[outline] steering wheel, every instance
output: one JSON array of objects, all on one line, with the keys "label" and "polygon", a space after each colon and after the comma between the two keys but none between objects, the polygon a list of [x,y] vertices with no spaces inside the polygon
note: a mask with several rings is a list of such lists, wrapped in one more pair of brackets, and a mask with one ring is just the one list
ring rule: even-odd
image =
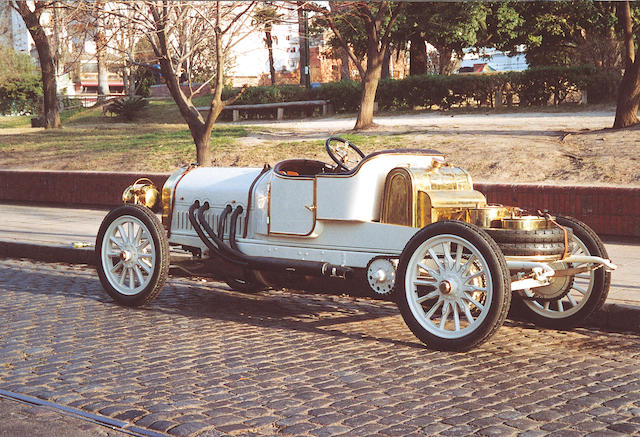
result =
[{"label": "steering wheel", "polygon": [[[349,141],[340,137],[332,136],[325,141],[325,148],[328,154],[337,165],[337,166],[345,171],[348,171],[359,163],[365,155],[359,148]],[[354,156],[354,152],[359,156]]]}]

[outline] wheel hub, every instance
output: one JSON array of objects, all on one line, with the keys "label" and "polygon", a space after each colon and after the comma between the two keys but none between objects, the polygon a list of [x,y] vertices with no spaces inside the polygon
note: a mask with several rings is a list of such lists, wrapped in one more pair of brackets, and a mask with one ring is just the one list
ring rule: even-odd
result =
[{"label": "wheel hub", "polygon": [[367,267],[367,280],[371,289],[378,294],[389,294],[393,289],[395,284],[396,266],[392,260],[384,258],[377,258],[372,260]]},{"label": "wheel hub", "polygon": [[441,293],[447,295],[451,293],[453,288],[450,282],[446,280],[443,280],[439,285],[439,289]]}]

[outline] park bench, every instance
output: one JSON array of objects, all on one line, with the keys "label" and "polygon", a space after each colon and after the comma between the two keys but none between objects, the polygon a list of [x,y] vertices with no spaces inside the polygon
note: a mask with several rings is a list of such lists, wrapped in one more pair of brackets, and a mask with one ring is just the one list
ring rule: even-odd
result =
[{"label": "park bench", "polygon": [[[272,109],[276,110],[276,119],[281,121],[284,117],[284,112],[285,108],[314,108],[318,106],[322,108],[322,115],[328,115],[330,111],[330,102],[323,100],[311,100],[307,101],[298,101],[273,103],[229,105],[222,109],[233,111],[233,121],[240,121],[240,111],[247,111],[267,109]],[[210,107],[196,107],[200,111],[208,111]]]}]

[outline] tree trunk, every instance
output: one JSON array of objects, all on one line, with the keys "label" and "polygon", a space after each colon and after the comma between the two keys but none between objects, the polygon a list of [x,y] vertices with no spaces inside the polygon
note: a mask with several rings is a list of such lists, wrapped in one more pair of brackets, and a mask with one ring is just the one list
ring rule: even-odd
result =
[{"label": "tree trunk", "polygon": [[276,73],[274,65],[273,50],[273,44],[271,32],[271,26],[267,24],[265,31],[265,42],[267,46],[268,51],[268,55],[270,75],[271,85],[276,85]]},{"label": "tree trunk", "polygon": [[306,71],[306,67],[309,62],[309,55],[307,52],[307,47],[306,40],[307,42],[306,27],[306,18],[304,8],[304,1],[297,1],[298,34],[299,48],[299,71],[300,79],[299,81],[301,86],[308,86]]},{"label": "tree trunk", "polygon": [[630,68],[634,60],[633,26],[629,1],[617,3],[616,8],[617,16],[623,32],[623,48],[624,46],[623,58],[625,69]]},{"label": "tree trunk", "polygon": [[453,49],[446,47],[438,47],[439,61],[439,75],[448,75],[451,73],[452,61]]},{"label": "tree trunk", "polygon": [[110,91],[108,83],[108,72],[106,64],[106,38],[103,32],[99,31],[94,35],[94,40],[96,43],[96,56],[98,75],[98,103],[102,103],[105,99],[105,95],[110,94]]},{"label": "tree trunk", "polygon": [[387,47],[386,51],[385,49],[383,60],[381,72],[381,78],[387,79],[391,77],[391,51],[390,47]]},{"label": "tree trunk", "polygon": [[416,32],[411,38],[410,43],[410,60],[409,75],[419,75],[426,74],[427,70],[427,55],[425,42],[424,38],[420,36],[420,34]]},{"label": "tree trunk", "polygon": [[367,69],[363,81],[362,87],[361,102],[354,130],[366,129],[374,125],[373,120],[374,105],[378,84],[381,76],[383,53],[374,53],[368,54],[367,61]]},{"label": "tree trunk", "polygon": [[34,41],[38,53],[41,70],[41,74],[43,86],[44,126],[46,129],[62,127],[59,115],[59,110],[57,96],[57,90],[56,71],[49,41],[47,36],[40,23],[40,16],[43,6],[36,2],[34,11],[30,10],[27,2],[16,2],[16,9],[23,19]]},{"label": "tree trunk", "polygon": [[636,54],[636,61],[626,70],[619,87],[616,112],[613,128],[623,128],[632,126],[640,123],[638,116],[638,112],[640,105],[640,62]]},{"label": "tree trunk", "polygon": [[199,132],[196,136],[192,131],[192,136],[194,140],[196,147],[197,163],[200,165],[210,165],[212,160],[211,150],[209,145],[211,136],[211,131],[206,132]]},{"label": "tree trunk", "polygon": [[640,106],[640,52],[634,54],[634,45],[632,29],[632,20],[629,1],[617,4],[617,15],[623,30],[624,46],[624,51],[623,56],[625,63],[625,73],[619,86],[614,128],[623,128],[632,126],[640,123],[638,116],[638,110]]},{"label": "tree trunk", "polygon": [[340,80],[342,81],[347,80],[351,80],[350,67],[350,61],[348,53],[344,49],[340,49],[341,56],[340,57],[341,62],[340,69]]}]

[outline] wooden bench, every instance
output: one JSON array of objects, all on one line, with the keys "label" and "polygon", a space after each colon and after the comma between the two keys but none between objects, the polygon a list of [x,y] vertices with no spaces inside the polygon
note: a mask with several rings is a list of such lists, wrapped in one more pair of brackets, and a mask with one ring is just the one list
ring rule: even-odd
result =
[{"label": "wooden bench", "polygon": [[[277,103],[253,104],[229,105],[222,109],[224,110],[233,110],[233,121],[240,121],[240,110],[251,110],[272,109],[276,109],[276,119],[280,120],[284,119],[284,109],[293,107],[298,108],[310,107],[313,108],[320,106],[322,109],[322,115],[328,115],[330,111],[330,103],[325,100],[312,100],[308,101],[281,102]],[[196,109],[200,111],[208,111],[210,107],[197,107]]]}]

